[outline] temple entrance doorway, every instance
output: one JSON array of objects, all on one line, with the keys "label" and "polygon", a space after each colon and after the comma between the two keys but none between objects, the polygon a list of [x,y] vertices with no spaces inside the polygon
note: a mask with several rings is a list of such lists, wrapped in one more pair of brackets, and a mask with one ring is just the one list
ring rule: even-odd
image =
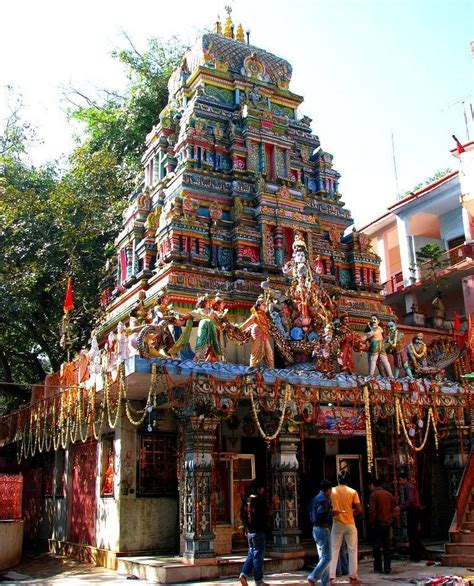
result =
[{"label": "temple entrance doorway", "polygon": [[337,482],[337,476],[341,468],[346,466],[351,478],[349,485],[358,492],[362,504],[363,514],[355,521],[359,531],[359,537],[365,537],[366,533],[365,518],[366,509],[365,504],[368,492],[365,473],[366,467],[366,441],[364,436],[353,435],[350,438],[332,435],[320,438],[305,439],[304,446],[300,456],[300,526],[303,537],[312,538],[312,528],[309,518],[309,503],[311,499],[319,490],[320,484],[323,479],[330,480],[335,486]]}]

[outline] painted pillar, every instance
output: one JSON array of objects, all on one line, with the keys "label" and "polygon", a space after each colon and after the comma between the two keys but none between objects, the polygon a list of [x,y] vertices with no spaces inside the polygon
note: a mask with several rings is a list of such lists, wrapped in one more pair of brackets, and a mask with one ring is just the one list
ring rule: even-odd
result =
[{"label": "painted pillar", "polygon": [[284,257],[283,228],[277,226],[274,230],[274,243],[275,259],[275,263],[279,266],[283,266]]},{"label": "painted pillar", "polygon": [[214,418],[193,416],[188,416],[183,422],[185,434],[184,477],[183,489],[184,493],[181,497],[183,516],[184,551],[183,558],[187,563],[197,563],[203,559],[215,558],[214,545],[214,534],[212,529],[211,482],[212,464],[213,466],[212,455],[215,445],[215,432],[218,420]]},{"label": "painted pillar", "polygon": [[386,234],[385,233],[377,238],[377,253],[381,259],[380,266],[380,279],[381,283],[387,282],[390,278],[391,274],[391,270],[388,257],[388,251]]},{"label": "painted pillar", "polygon": [[301,551],[300,536],[301,532],[298,525],[298,494],[297,485],[299,464],[297,458],[297,450],[300,439],[296,434],[282,433],[279,437],[277,451],[272,457],[272,478],[273,500],[273,526],[272,530],[273,542],[273,552],[283,554],[287,552]]},{"label": "painted pillar", "polygon": [[415,275],[414,268],[415,262],[413,252],[412,237],[411,237],[408,223],[408,219],[397,216],[397,229],[399,242],[401,262],[403,278],[403,282],[405,286],[408,286],[414,282]]}]

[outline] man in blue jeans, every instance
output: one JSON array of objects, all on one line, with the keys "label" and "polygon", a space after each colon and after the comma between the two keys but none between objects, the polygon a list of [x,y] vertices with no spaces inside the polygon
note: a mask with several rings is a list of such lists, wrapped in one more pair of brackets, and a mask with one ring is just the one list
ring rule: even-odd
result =
[{"label": "man in blue jeans", "polygon": [[332,486],[331,481],[323,480],[320,486],[320,492],[313,497],[310,506],[310,519],[313,524],[313,537],[316,543],[319,559],[318,563],[308,577],[308,582],[309,586],[314,586],[320,578],[322,586],[326,586],[330,583],[329,578],[329,566],[331,559],[331,530],[332,516],[339,512],[332,510],[330,497]]},{"label": "man in blue jeans", "polygon": [[248,579],[252,571],[254,572],[254,578],[256,586],[264,586],[263,577],[263,563],[265,548],[265,535],[267,528],[268,512],[265,495],[265,487],[261,484],[254,484],[251,489],[249,495],[241,510],[241,516],[246,532],[249,548],[247,558],[241,570],[239,579],[242,586],[248,586]]}]

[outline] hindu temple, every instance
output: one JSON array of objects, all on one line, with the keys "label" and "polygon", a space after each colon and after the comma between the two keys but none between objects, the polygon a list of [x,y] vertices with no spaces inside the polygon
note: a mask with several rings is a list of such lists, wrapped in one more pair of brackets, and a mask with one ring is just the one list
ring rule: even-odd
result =
[{"label": "hindu temple", "polygon": [[[422,482],[433,503],[426,523],[433,535],[447,533],[455,507],[455,492],[469,453],[470,392],[458,377],[472,367],[468,348],[459,348],[452,337],[401,324],[380,293],[379,260],[364,233],[349,229],[353,222],[339,190],[340,175],[303,110],[303,97],[291,91],[292,66],[284,59],[252,45],[241,24],[233,23],[230,13],[186,53],[168,81],[169,100],[144,144],[143,173],[130,199],[100,293],[101,319],[91,326],[91,345],[36,387],[29,407],[4,419],[3,444],[15,443],[25,481],[39,488],[25,506],[31,508],[25,530],[31,537],[46,540],[53,551],[76,555],[140,574],[138,556],[151,553],[181,555],[181,564],[154,564],[160,581],[171,582],[189,579],[236,574],[230,555],[243,547],[239,511],[243,496],[254,479],[265,482],[273,512],[269,554],[274,568],[297,569],[304,564],[303,539],[311,535],[305,507],[323,478],[335,479],[343,461],[364,501],[369,474],[376,474],[396,486],[397,471],[404,467],[415,475],[424,470]],[[365,521],[361,518],[359,532],[365,535]]]}]

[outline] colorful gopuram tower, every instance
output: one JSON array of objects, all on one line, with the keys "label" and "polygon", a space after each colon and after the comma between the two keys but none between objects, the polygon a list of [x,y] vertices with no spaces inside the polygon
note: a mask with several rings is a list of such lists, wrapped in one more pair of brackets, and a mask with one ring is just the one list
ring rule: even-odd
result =
[{"label": "colorful gopuram tower", "polygon": [[131,196],[122,231],[116,241],[118,262],[104,282],[102,297],[108,325],[123,320],[142,288],[147,291],[147,304],[151,305],[157,292],[165,288],[175,307],[192,307],[198,294],[220,292],[232,314],[247,310],[261,291],[262,273],[276,284],[283,283],[281,268],[291,257],[295,232],[301,233],[307,245],[310,264],[317,269],[323,283],[339,287],[342,294],[342,308],[362,324],[373,311],[383,313],[378,292],[378,256],[370,249],[367,236],[355,232],[343,237],[344,230],[353,222],[339,191],[339,173],[333,168],[333,156],[322,148],[318,136],[312,133],[309,118],[298,113],[304,99],[289,89],[293,69],[287,61],[247,42],[241,25],[234,27],[229,13],[223,26],[217,21],[213,33],[204,34],[195,46],[187,52],[169,79],[169,101],[147,138],[144,157],[144,182]]}]

